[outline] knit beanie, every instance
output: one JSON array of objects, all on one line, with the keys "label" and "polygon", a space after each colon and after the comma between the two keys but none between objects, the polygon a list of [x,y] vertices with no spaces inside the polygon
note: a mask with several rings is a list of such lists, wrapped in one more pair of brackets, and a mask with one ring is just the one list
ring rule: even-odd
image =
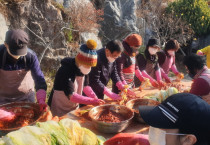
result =
[{"label": "knit beanie", "polygon": [[92,67],[96,66],[97,62],[97,54],[95,48],[96,50],[97,44],[94,40],[88,40],[86,43],[86,44],[81,45],[79,52],[75,59],[76,61],[76,63]]},{"label": "knit beanie", "polygon": [[138,46],[142,45],[142,37],[140,35],[136,34],[133,34],[129,35],[127,38],[126,36],[125,42],[130,46]]}]

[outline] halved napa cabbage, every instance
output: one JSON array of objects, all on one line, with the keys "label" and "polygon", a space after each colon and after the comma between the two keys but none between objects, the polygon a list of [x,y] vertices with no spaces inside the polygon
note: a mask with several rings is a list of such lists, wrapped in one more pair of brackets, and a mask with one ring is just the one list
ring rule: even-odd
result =
[{"label": "halved napa cabbage", "polygon": [[159,101],[159,97],[158,97],[154,95],[155,96],[146,96],[142,97],[145,99],[149,99],[157,101]]},{"label": "halved napa cabbage", "polygon": [[51,138],[52,144],[67,145],[71,145],[71,143],[68,137],[66,132],[64,132],[57,122],[53,121],[49,121],[45,122],[38,122],[36,125],[41,128],[48,132],[51,136]]},{"label": "halved napa cabbage", "polygon": [[82,128],[78,122],[68,119],[63,119],[58,123],[54,121],[40,122],[39,122],[34,126],[26,126],[16,131],[11,132],[9,133],[5,136],[0,139],[0,145],[102,145],[105,140],[105,139],[101,137],[97,137],[94,133],[89,130],[85,128]]},{"label": "halved napa cabbage", "polygon": [[91,131],[85,128],[83,128],[83,132],[84,132],[82,140],[82,145],[98,145],[98,139],[96,135]]},{"label": "halved napa cabbage", "polygon": [[168,96],[168,95],[167,91],[163,90],[162,89],[159,93],[159,98],[160,102],[164,101]]},{"label": "halved napa cabbage", "polygon": [[33,126],[27,126],[15,131],[11,132],[7,134],[7,135],[2,138],[4,141],[6,145],[51,145],[51,136],[43,129]]},{"label": "halved napa cabbage", "polygon": [[97,136],[98,140],[98,145],[103,145],[106,140],[105,138],[101,136]]},{"label": "halved napa cabbage", "polygon": [[168,91],[168,96],[172,96],[171,95],[179,93],[180,92],[176,89],[178,88],[173,87],[169,87],[171,88],[168,88],[167,93]]},{"label": "halved napa cabbage", "polygon": [[170,87],[166,90],[159,90],[161,91],[157,93],[149,96],[144,96],[143,98],[147,99],[151,99],[157,101],[162,102],[170,96],[174,94],[179,93],[177,89],[174,87]]},{"label": "halved napa cabbage", "polygon": [[3,139],[1,137],[0,140],[0,145],[6,145]]},{"label": "halved napa cabbage", "polygon": [[59,121],[59,125],[60,125],[62,130],[67,134],[67,136],[69,139],[72,145],[82,145],[82,140],[84,132],[82,128],[78,122],[73,120],[71,120],[67,118],[65,119],[63,119]]}]

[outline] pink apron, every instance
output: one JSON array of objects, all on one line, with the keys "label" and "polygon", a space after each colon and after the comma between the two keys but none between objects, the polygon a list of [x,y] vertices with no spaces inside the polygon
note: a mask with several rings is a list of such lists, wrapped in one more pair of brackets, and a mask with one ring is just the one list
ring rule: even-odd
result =
[{"label": "pink apron", "polygon": [[[54,90],[53,95],[51,107],[51,111],[53,115],[54,116],[58,116],[60,117],[68,113],[73,110],[77,109],[79,105],[78,103],[71,102],[67,97],[64,92],[65,91],[62,91]],[[78,76],[75,78],[74,85],[75,91],[73,92],[76,92],[81,95],[82,95],[83,88],[84,84],[84,76],[82,77]]]}]

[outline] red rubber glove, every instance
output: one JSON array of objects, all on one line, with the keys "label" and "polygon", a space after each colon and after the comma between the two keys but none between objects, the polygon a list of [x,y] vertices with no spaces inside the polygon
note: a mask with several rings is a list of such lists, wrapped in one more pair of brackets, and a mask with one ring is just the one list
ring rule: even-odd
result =
[{"label": "red rubber glove", "polygon": [[148,135],[139,134],[129,133],[120,133],[116,135],[105,142],[104,145],[150,145],[148,138]]},{"label": "red rubber glove", "polygon": [[40,107],[40,111],[44,111],[42,110],[47,111],[47,105],[45,101],[46,101],[46,91],[42,89],[38,90],[36,93],[37,101]]}]

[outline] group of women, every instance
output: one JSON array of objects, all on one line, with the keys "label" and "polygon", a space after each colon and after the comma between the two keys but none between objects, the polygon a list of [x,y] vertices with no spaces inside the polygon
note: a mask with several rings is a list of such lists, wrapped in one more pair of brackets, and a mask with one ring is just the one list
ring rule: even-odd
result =
[{"label": "group of women", "polygon": [[[61,61],[61,65],[56,74],[53,87],[48,102],[53,115],[61,116],[79,107],[79,104],[86,104],[97,105],[104,104],[104,95],[114,100],[120,100],[119,92],[125,88],[129,87],[127,92],[130,96],[136,94],[131,90],[140,83],[150,80],[151,86],[160,88],[171,81],[167,74],[171,71],[180,79],[183,78],[183,74],[177,70],[175,62],[175,54],[179,47],[179,43],[175,40],[172,39],[167,42],[164,48],[162,48],[158,40],[153,38],[149,40],[143,53],[138,53],[142,45],[142,37],[137,34],[131,34],[125,38],[122,42],[119,40],[113,40],[108,42],[105,47],[96,51],[97,43],[93,40],[89,40],[79,48],[79,52],[75,58],[65,58]],[[10,30],[6,32],[5,43],[0,46],[0,104],[23,101],[32,102],[38,102],[41,110],[46,109],[47,105],[46,100],[46,94],[47,86],[36,55],[32,50],[27,47],[29,40],[28,35],[22,30]],[[190,76],[194,79],[190,93],[202,96],[210,94],[210,71],[206,66],[205,61],[200,55],[193,55],[185,58],[184,63]],[[111,79],[112,81],[112,90],[107,85]],[[210,102],[210,97],[205,97]]]},{"label": "group of women", "polygon": [[[148,78],[153,87],[163,87],[167,83],[172,82],[168,76],[170,69],[177,77],[182,78],[184,75],[177,70],[175,62],[175,53],[179,48],[179,43],[175,40],[172,39],[167,42],[164,49],[162,49],[158,39],[150,39],[143,54],[138,52],[142,44],[142,37],[137,34],[131,34],[125,38],[122,42],[118,40],[113,40],[107,43],[106,47],[96,51],[97,43],[93,40],[88,40],[87,43],[81,46],[78,55],[74,58],[66,58],[61,61],[61,66],[58,70],[55,79],[53,90],[50,96],[48,103],[51,107],[53,115],[61,116],[77,108],[79,104],[87,104],[96,105],[103,104],[104,95],[114,100],[122,99],[118,94],[124,87],[129,85],[128,94],[134,95],[131,89],[135,87],[135,83],[134,78],[137,77],[140,82],[146,81]],[[112,90],[107,87],[107,85],[110,79],[112,80]]]}]

